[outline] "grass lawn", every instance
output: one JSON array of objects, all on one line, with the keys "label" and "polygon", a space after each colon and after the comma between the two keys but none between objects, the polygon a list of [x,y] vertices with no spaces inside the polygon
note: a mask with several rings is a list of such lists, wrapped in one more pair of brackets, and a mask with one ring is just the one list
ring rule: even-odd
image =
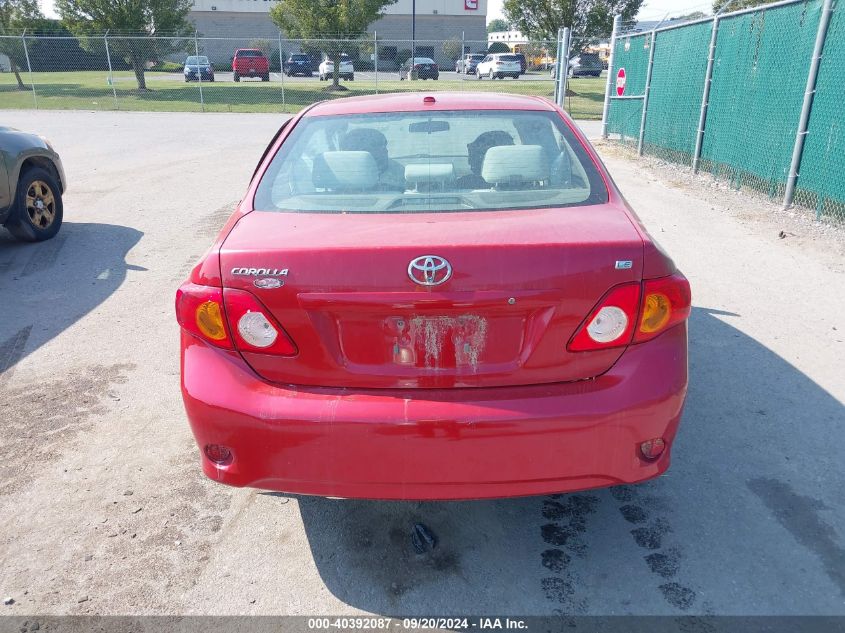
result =
[{"label": "grass lawn", "polygon": [[[138,92],[132,72],[115,72],[114,77],[114,93],[105,71],[33,72],[35,92],[18,90],[14,75],[10,73],[0,73],[0,109],[29,109],[35,107],[54,110],[64,109],[154,111],[201,111],[200,84],[182,82],[181,74],[147,73],[148,92]],[[354,82],[342,82],[350,90],[341,92],[325,92],[326,84],[315,80],[279,80],[276,73],[270,83],[244,79],[239,83],[224,81],[201,84],[205,111],[224,112],[295,112],[316,101],[349,96],[391,92],[426,91],[476,91],[509,93],[553,97],[553,82],[538,74],[536,79],[481,81],[475,79],[414,82],[380,79],[377,83],[361,72]],[[565,107],[574,119],[600,119],[605,87],[605,78],[577,78],[570,80],[569,87],[574,94],[566,99]],[[29,75],[22,75],[25,84],[29,84]]]}]

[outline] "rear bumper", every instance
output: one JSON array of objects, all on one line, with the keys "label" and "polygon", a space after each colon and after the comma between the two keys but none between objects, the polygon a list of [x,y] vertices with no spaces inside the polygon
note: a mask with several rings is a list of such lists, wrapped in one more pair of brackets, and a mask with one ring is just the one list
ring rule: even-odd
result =
[{"label": "rear bumper", "polygon": [[[687,384],[687,326],[682,323],[650,342],[629,348],[611,370],[592,381],[504,388],[437,390],[344,390],[272,385],[258,378],[236,353],[216,349],[186,333],[182,332],[182,390],[188,417],[198,445],[221,444],[230,448],[235,458],[226,466],[217,466],[201,453],[205,474],[219,483],[325,496],[389,499],[454,499],[500,497],[566,492],[646,480],[662,474],[669,466],[671,447],[683,408]],[[638,456],[639,443],[662,436],[668,447],[660,458],[650,463]]]}]

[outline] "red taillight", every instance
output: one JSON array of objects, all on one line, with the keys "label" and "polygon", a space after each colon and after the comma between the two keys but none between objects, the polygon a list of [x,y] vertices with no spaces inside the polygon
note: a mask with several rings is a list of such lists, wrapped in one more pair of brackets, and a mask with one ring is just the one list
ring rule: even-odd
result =
[{"label": "red taillight", "polygon": [[569,351],[583,351],[603,349],[624,346],[630,343],[639,307],[640,283],[629,283],[612,288],[593,309],[585,320],[579,327],[567,347]]},{"label": "red taillight", "polygon": [[691,292],[688,280],[680,273],[676,273],[668,277],[648,280],[643,281],[643,297],[638,326],[634,336],[634,343],[644,342],[657,336],[674,325],[687,319],[691,309]]},{"label": "red taillight", "polygon": [[232,340],[226,323],[222,289],[194,284],[186,283],[178,289],[176,297],[176,309],[177,319],[181,327],[216,346],[228,349],[233,349]]},{"label": "red taillight", "polygon": [[586,351],[619,347],[652,339],[671,327],[687,319],[691,308],[691,295],[689,282],[680,272],[667,277],[622,285],[612,288],[590,313],[578,329],[567,347],[568,351]]},{"label": "red taillight", "polygon": [[297,348],[289,336],[268,310],[262,305],[256,297],[247,291],[234,289],[225,289],[224,298],[226,309],[226,314],[232,335],[239,350],[275,355],[292,356],[297,355]]},{"label": "red taillight", "polygon": [[186,283],[177,290],[176,303],[177,320],[183,328],[217,347],[276,355],[293,356],[297,354],[297,347],[268,310],[251,293],[241,290],[219,288]]}]

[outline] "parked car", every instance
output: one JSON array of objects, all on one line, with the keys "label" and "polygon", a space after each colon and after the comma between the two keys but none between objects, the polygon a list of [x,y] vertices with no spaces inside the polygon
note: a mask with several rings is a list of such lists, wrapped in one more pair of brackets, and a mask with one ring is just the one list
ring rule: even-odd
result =
[{"label": "parked car", "polygon": [[[346,54],[342,54],[340,59],[339,78],[354,81],[354,66],[352,61]],[[331,79],[334,73],[334,63],[328,56],[319,66],[319,79],[323,81]]]},{"label": "parked car", "polygon": [[311,77],[313,73],[312,59],[306,54],[291,54],[288,59],[285,66],[285,74],[290,77],[299,75]]},{"label": "parked car", "polygon": [[430,58],[420,57],[416,57],[406,61],[400,69],[400,80],[429,79],[439,80],[439,66]]},{"label": "parked car", "polygon": [[[569,59],[568,72],[568,77],[587,76],[599,77],[603,69],[602,62],[597,53],[581,53]],[[550,68],[550,76],[555,77],[557,72],[555,63]]]},{"label": "parked car", "polygon": [[518,58],[520,65],[520,74],[525,74],[527,70],[528,64],[525,54],[521,53],[513,53]]},{"label": "parked car", "polygon": [[467,54],[461,59],[457,60],[456,65],[455,72],[459,74],[461,73],[468,74],[475,74],[475,70],[478,63],[486,57],[486,54],[480,53],[476,53],[474,54]]},{"label": "parked car", "polygon": [[521,68],[519,60],[515,54],[488,54],[476,67],[476,73],[478,80],[485,76],[491,79],[502,79],[506,77],[518,78],[521,72]]},{"label": "parked car", "polygon": [[232,63],[233,78],[235,82],[239,82],[241,78],[249,77],[252,78],[259,78],[263,81],[268,82],[270,77],[269,70],[269,61],[262,51],[255,49],[239,49],[235,52]]},{"label": "parked car", "polygon": [[285,122],[267,147],[235,212],[176,295],[176,314],[181,327],[181,383],[184,402],[205,474],[218,483],[324,496],[393,499],[456,499],[549,494],[644,481],[667,470],[687,391],[687,321],[690,310],[690,285],[631,210],[585,136],[560,108],[548,101],[516,94],[407,93],[322,101]]},{"label": "parked car", "polygon": [[184,78],[185,82],[196,81],[200,80],[205,81],[214,82],[215,78],[213,65],[209,61],[208,57],[204,56],[188,56],[185,62],[183,70]]},{"label": "parked car", "polygon": [[66,187],[66,180],[60,157],[47,140],[37,135],[19,131],[13,128],[0,126],[0,221],[16,238],[26,241],[42,241],[52,238],[59,231],[63,218],[62,196]]}]

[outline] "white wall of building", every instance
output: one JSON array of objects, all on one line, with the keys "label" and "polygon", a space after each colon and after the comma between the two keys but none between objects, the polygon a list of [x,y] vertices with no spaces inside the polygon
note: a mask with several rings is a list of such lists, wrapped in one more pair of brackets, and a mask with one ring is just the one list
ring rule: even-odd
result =
[{"label": "white wall of building", "polygon": [[[416,15],[475,15],[486,16],[488,0],[416,0]],[[268,13],[273,4],[273,0],[194,0],[194,11],[211,11],[245,13]],[[410,15],[412,8],[412,0],[398,0],[395,4],[388,6],[385,10],[385,15]]]}]

